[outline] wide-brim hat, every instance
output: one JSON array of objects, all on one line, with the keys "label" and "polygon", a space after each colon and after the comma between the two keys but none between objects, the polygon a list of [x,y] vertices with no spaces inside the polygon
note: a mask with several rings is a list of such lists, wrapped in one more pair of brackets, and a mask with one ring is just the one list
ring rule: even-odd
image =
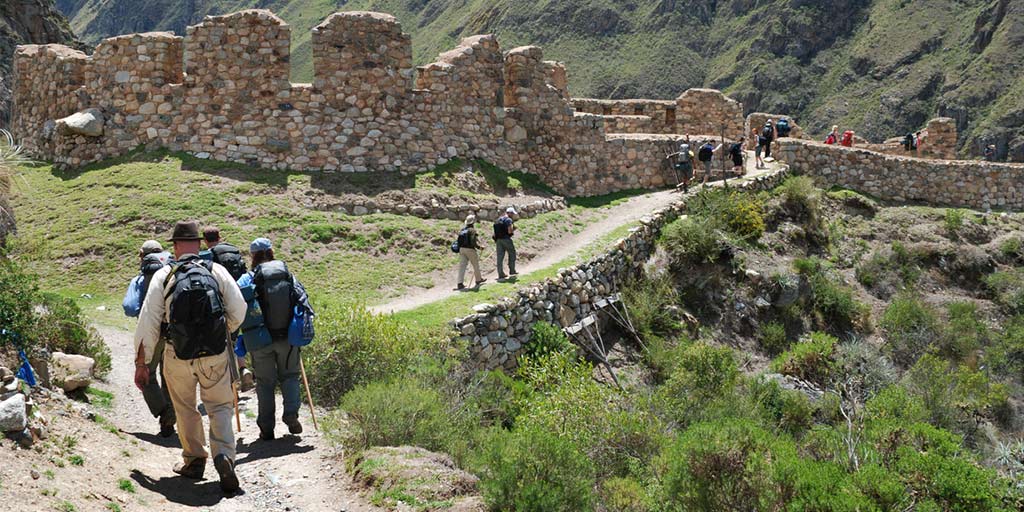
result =
[{"label": "wide-brim hat", "polygon": [[167,240],[172,242],[177,241],[197,241],[201,240],[198,224],[193,221],[180,221],[175,224],[172,236]]}]

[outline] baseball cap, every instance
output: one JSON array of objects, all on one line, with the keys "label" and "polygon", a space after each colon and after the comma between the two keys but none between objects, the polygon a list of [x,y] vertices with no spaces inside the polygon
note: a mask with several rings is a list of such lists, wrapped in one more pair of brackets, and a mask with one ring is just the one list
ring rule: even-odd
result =
[{"label": "baseball cap", "polygon": [[517,213],[517,212],[514,207],[511,206],[506,209],[506,213],[513,214],[511,215],[516,215]]},{"label": "baseball cap", "polygon": [[272,249],[272,242],[267,238],[260,237],[252,241],[250,245],[250,252],[254,253],[256,252],[260,252]]}]

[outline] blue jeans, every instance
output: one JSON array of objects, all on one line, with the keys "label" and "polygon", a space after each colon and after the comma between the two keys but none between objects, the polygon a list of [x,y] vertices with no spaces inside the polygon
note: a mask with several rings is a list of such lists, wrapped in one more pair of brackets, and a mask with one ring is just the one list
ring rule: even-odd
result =
[{"label": "blue jeans", "polygon": [[291,346],[286,339],[275,339],[271,344],[252,352],[252,368],[256,381],[256,392],[258,400],[258,409],[257,424],[262,431],[273,432],[275,424],[275,388],[280,384],[283,400],[283,418],[297,418],[301,402],[299,378],[301,373],[300,366],[300,348]]}]

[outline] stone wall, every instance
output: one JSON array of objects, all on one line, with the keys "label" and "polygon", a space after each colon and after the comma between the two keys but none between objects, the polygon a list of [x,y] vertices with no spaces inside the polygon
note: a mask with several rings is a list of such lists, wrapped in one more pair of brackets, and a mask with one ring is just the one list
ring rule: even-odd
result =
[{"label": "stone wall", "polygon": [[[563,195],[598,195],[634,187],[653,188],[671,184],[667,167],[660,165],[668,135],[716,133],[723,124],[732,133],[742,121],[740,104],[713,90],[688,90],[675,101],[637,100],[615,103],[613,117],[576,111],[568,93],[565,66],[545,59],[540,47],[527,46],[503,53],[494,35],[471,36],[427,66],[413,68],[410,38],[391,15],[368,12],[334,13],[312,31],[313,84],[289,83],[291,28],[267,10],[248,10],[222,16],[212,16],[187,29],[185,38],[166,33],[133,34],[103,40],[92,56],[56,45],[19,47],[15,57],[16,79],[14,128],[29,149],[61,166],[73,167],[123,154],[141,145],[186,151],[201,157],[275,169],[363,172],[376,170],[414,172],[433,168],[455,157],[484,159],[505,168],[537,174]],[[102,131],[53,130],[55,120],[91,108],[103,119]],[[658,137],[608,138],[607,133],[655,133]]]},{"label": "stone wall", "polygon": [[977,161],[956,161],[927,159],[889,155],[859,148],[850,148],[788,138],[780,140],[780,150],[776,156],[789,165],[793,172],[813,176],[824,185],[848,187],[886,200],[944,205],[986,210],[991,208],[1015,210],[1024,209],[1024,164],[1005,164]]},{"label": "stone wall", "polygon": [[[611,249],[582,264],[560,270],[556,276],[545,281],[519,290],[515,296],[505,298],[494,304],[480,304],[474,307],[474,314],[452,321],[459,339],[469,347],[471,364],[476,370],[515,369],[519,355],[530,338],[533,325],[540,321],[552,322],[563,327],[569,326],[593,312],[595,303],[621,290],[623,284],[640,273],[644,264],[654,254],[656,242],[663,228],[685,212],[687,202],[696,192],[682,196],[675,204],[650,213],[624,238],[616,242]],[[742,190],[764,190],[773,188],[788,176],[788,170],[784,169],[738,184],[734,188]]]},{"label": "stone wall", "polygon": [[[783,117],[789,119],[791,128],[790,137],[795,138],[803,138],[803,130],[795,121],[791,116],[785,115],[755,112],[748,115],[745,120],[743,134],[746,138],[745,148],[750,149],[755,149],[757,142],[757,136],[754,132],[760,133],[761,129],[769,119],[773,121],[773,124]],[[777,148],[777,145],[773,145],[773,150]]]}]

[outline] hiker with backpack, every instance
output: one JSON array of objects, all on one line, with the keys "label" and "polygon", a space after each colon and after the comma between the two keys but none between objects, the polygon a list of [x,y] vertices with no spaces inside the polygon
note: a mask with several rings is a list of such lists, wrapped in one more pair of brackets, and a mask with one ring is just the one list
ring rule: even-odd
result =
[{"label": "hiker with backpack", "polygon": [[917,149],[917,141],[915,135],[912,133],[907,133],[904,138],[903,141],[904,150],[907,152],[913,151]]},{"label": "hiker with backpack", "polygon": [[766,140],[762,137],[758,128],[754,128],[751,134],[755,141],[755,169],[763,169],[765,165],[762,155],[766,142]]},{"label": "hiker with backpack", "polygon": [[[167,337],[162,336],[155,348],[153,362],[149,369],[154,376],[141,391],[145,402],[150,412],[159,422],[159,436],[166,438],[172,436],[175,432],[176,418],[167,386],[167,381],[163,373],[162,355]],[[160,243],[154,240],[148,240],[142,246],[139,253],[140,261],[140,271],[131,281],[124,297],[122,305],[126,316],[137,318],[140,314],[147,291],[155,273],[174,261],[170,253],[164,251]],[[159,381],[155,376],[160,375]]]},{"label": "hiker with backpack", "polygon": [[674,166],[675,170],[681,173],[682,179],[681,184],[685,193],[688,193],[688,189],[689,183],[693,176],[693,164],[694,154],[691,148],[688,134],[683,142],[679,147],[679,151],[671,154],[667,155],[667,159],[675,158],[675,162]]},{"label": "hiker with backpack", "polygon": [[838,125],[833,125],[831,132],[830,132],[823,143],[830,145],[834,145],[839,142],[840,136],[838,129]]},{"label": "hiker with backpack", "polygon": [[515,267],[516,259],[516,251],[512,237],[515,232],[514,217],[518,215],[514,207],[509,206],[505,211],[493,224],[493,239],[495,240],[496,248],[498,278],[499,282],[507,278],[504,272],[504,260],[507,253],[508,257],[508,265],[509,271],[508,276],[517,276],[518,273]]},{"label": "hiker with backpack", "polygon": [[[216,226],[208,226],[203,228],[203,239],[208,249],[199,253],[200,257],[224,266],[235,280],[237,281],[248,272],[244,259],[238,248],[221,240],[220,231]],[[254,388],[254,375],[246,366],[245,357],[235,357],[238,368],[241,392],[249,391]],[[237,332],[231,332],[232,340],[237,339]]]},{"label": "hiker with backpack", "polygon": [[[257,424],[260,431],[259,440],[270,441],[275,439],[276,410],[275,389],[280,386],[283,402],[282,422],[287,426],[290,434],[301,434],[303,429],[298,417],[301,401],[299,380],[301,373],[301,346],[309,341],[294,340],[290,329],[297,317],[313,317],[313,311],[303,286],[282,261],[275,258],[272,241],[261,237],[250,243],[251,271],[240,278],[238,284],[245,297],[247,289],[252,291],[242,335],[244,350],[252,355],[252,364],[255,375],[258,404]],[[248,319],[254,316],[255,310],[263,321],[258,325],[249,325]]]},{"label": "hiker with backpack", "polygon": [[772,119],[768,119],[761,130],[761,136],[764,140],[764,159],[767,159],[771,157],[771,145],[776,137],[775,126]]},{"label": "hiker with backpack", "polygon": [[789,119],[785,117],[781,117],[777,122],[775,126],[777,135],[779,138],[788,137],[791,131],[791,127]]},{"label": "hiker with backpack", "polygon": [[997,161],[996,160],[997,147],[993,144],[990,144],[985,147],[983,154],[985,160],[991,162]]},{"label": "hiker with backpack", "polygon": [[698,160],[701,161],[704,167],[704,174],[702,184],[706,185],[711,174],[713,166],[712,165],[713,156],[723,145],[714,146],[713,142],[709,139],[702,144],[698,151]]},{"label": "hiker with backpack", "polygon": [[733,163],[733,170],[740,173],[742,176],[743,172],[743,166],[744,162],[743,157],[743,145],[745,141],[745,137],[740,137],[740,140],[730,145],[729,154]]},{"label": "hiker with backpack", "polygon": [[162,268],[154,274],[144,300],[135,334],[136,366],[134,381],[138,389],[144,389],[151,379],[150,364],[155,360],[155,349],[161,337],[161,325],[166,323],[171,349],[163,352],[164,374],[176,416],[183,461],[174,467],[174,472],[186,478],[199,479],[203,477],[208,456],[202,418],[197,408],[196,393],[197,386],[209,420],[210,452],[224,492],[231,493],[238,490],[239,482],[234,470],[236,447],[231,419],[235,403],[229,366],[228,335],[240,326],[246,314],[246,305],[239,288],[227,270],[219,264],[205,261],[198,256],[201,238],[196,222],[177,222],[170,240],[173,244],[176,264]]},{"label": "hiker with backpack", "polygon": [[477,251],[484,248],[479,242],[479,238],[474,228],[476,220],[476,216],[471,214],[466,217],[463,228],[461,229],[455,242],[453,242],[451,249],[459,255],[458,277],[457,290],[465,290],[464,281],[467,265],[471,264],[473,268],[475,281],[474,288],[478,287],[487,280],[482,277],[479,264],[479,256]]}]

